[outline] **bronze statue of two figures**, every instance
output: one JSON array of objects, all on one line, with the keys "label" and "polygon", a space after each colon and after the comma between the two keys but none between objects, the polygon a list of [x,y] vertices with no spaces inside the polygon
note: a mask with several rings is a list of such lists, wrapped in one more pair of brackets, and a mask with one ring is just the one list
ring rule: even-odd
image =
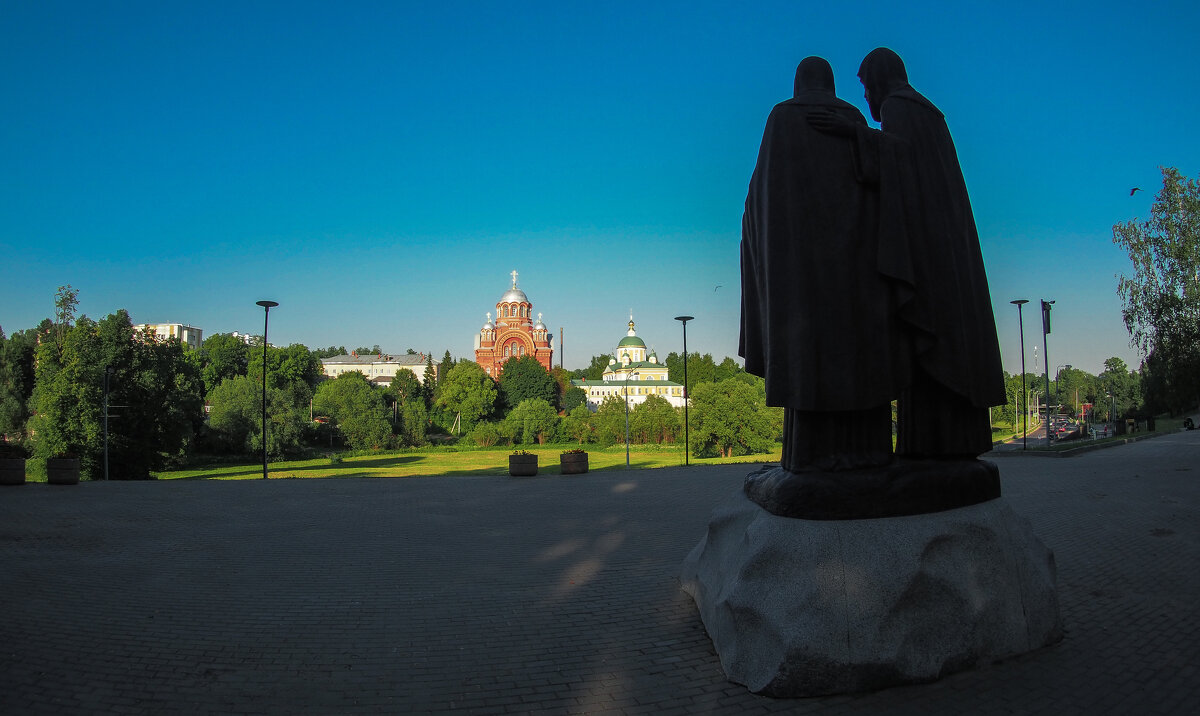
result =
[{"label": "bronze statue of two figures", "polygon": [[[988,287],[970,203],[952,139],[941,111],[909,85],[902,59],[884,47],[866,56],[859,71],[869,109],[881,128],[872,130],[858,110],[835,96],[832,70],[824,58],[808,57],[797,68],[794,97],[775,106],[769,116],[745,204],[741,242],[742,308],[740,351],[748,371],[766,379],[767,404],[786,408],[782,465],[750,474],[744,487],[748,497],[775,515],[827,520],[870,518],[930,513],[983,502],[1001,495],[996,466],[976,458],[992,446],[988,407],[1005,403],[1001,364]],[[893,454],[891,401],[897,400],[897,443]]]},{"label": "bronze statue of two figures", "polygon": [[[860,112],[835,97],[832,70],[822,58],[807,58],[797,70],[794,98],[776,105],[768,118],[743,217],[741,354],[749,371],[765,378],[768,404],[786,408],[782,465],[748,475],[743,489],[714,508],[705,534],[681,565],[680,586],[693,597],[728,678],[756,692],[784,698],[867,691],[903,683],[920,683],[1045,646],[1062,638],[1053,554],[1002,498],[996,466],[977,458],[992,446],[987,407],[1004,402],[1002,374],[989,293],[970,204],[952,140],[941,112],[910,86],[899,56],[879,48],[865,58],[859,72],[878,131],[869,127]],[[893,453],[891,401],[897,401],[898,442]]]}]

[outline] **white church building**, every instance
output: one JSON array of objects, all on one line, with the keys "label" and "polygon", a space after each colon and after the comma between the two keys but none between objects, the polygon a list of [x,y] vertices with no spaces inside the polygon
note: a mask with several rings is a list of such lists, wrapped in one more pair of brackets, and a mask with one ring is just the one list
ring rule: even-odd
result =
[{"label": "white church building", "polygon": [[628,400],[631,407],[643,402],[652,394],[666,399],[673,407],[684,407],[683,386],[668,380],[668,367],[660,362],[653,351],[648,352],[645,342],[636,335],[635,324],[631,315],[626,334],[617,345],[612,359],[604,371],[601,380],[572,380],[572,386],[582,388],[587,394],[587,406],[595,412],[607,397],[612,396]]}]

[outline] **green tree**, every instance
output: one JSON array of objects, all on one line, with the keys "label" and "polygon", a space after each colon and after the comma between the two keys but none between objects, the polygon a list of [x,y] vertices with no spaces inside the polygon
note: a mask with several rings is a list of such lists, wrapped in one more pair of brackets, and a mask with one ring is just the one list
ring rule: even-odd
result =
[{"label": "green tree", "polygon": [[[245,376],[237,376],[223,381],[210,394],[211,410],[207,421],[206,444],[209,449],[219,452],[259,457],[262,452],[262,383]],[[308,398],[303,385],[276,386],[269,385],[267,391],[267,406],[268,428],[267,453],[273,459],[280,459],[303,452],[305,440],[316,433],[309,421]]]},{"label": "green tree", "polygon": [[1139,406],[1140,390],[1138,375],[1130,370],[1123,360],[1118,357],[1111,357],[1104,362],[1105,370],[1098,378],[1107,393],[1115,399],[1116,417],[1126,416],[1136,411]]},{"label": "green tree", "polygon": [[518,404],[505,419],[515,427],[522,443],[528,444],[536,442],[540,444],[545,444],[547,435],[552,435],[558,421],[557,413],[549,402],[539,398],[529,398]]},{"label": "green tree", "polygon": [[318,387],[313,399],[313,413],[332,417],[349,446],[354,449],[373,449],[387,447],[392,434],[383,400],[383,392],[371,385],[361,373],[352,371],[341,374],[335,379],[325,381]]},{"label": "green tree", "polygon": [[430,419],[429,412],[424,400],[421,384],[412,371],[401,369],[396,374],[385,392],[385,399],[393,403],[399,419],[397,428],[400,438],[406,445],[417,446],[425,444],[427,428]]},{"label": "green tree", "polygon": [[575,370],[570,372],[570,376],[575,379],[594,380],[601,380],[605,369],[609,366],[610,362],[614,357],[610,354],[603,354],[592,357],[588,368]]},{"label": "green tree", "polygon": [[[434,407],[437,403],[439,378],[433,366],[431,353],[426,356],[426,365],[423,374],[422,387],[427,406]],[[440,378],[445,379],[445,373]]]},{"label": "green tree", "polygon": [[502,401],[509,410],[513,409],[523,401],[531,399],[540,399],[554,406],[556,395],[556,383],[553,377],[533,356],[512,357],[504,362],[499,382],[499,388]]},{"label": "green tree", "polygon": [[[255,444],[261,449],[261,386],[245,376],[235,376],[223,380],[209,392],[210,410],[207,421],[206,447],[218,453],[253,454]],[[276,387],[268,390],[268,415],[273,415],[280,406],[280,392]],[[275,454],[280,454],[283,450],[276,449]]]},{"label": "green tree", "polygon": [[591,419],[591,423],[598,441],[601,445],[606,446],[625,442],[627,407],[626,399],[622,396],[610,395],[604,399]]},{"label": "green tree", "polygon": [[774,447],[778,433],[776,426],[779,422],[770,413],[781,409],[769,409],[753,386],[742,380],[729,379],[718,383],[705,382],[695,385],[691,392],[690,431],[692,454],[698,457],[716,455],[725,457],[770,452]]},{"label": "green tree", "polygon": [[429,416],[428,411],[422,399],[408,401],[402,405],[400,411],[401,423],[399,427],[401,440],[408,446],[419,446],[427,444],[427,427],[429,423]]},{"label": "green tree", "polygon": [[406,404],[410,401],[420,400],[422,397],[421,384],[413,372],[409,370],[399,369],[387,389],[388,394],[401,405]]},{"label": "green tree", "polygon": [[249,348],[243,340],[230,334],[213,334],[204,340],[196,356],[200,364],[200,369],[206,395],[225,379],[247,374],[249,357]]},{"label": "green tree", "polygon": [[481,447],[490,447],[496,445],[499,441],[500,435],[495,424],[484,421],[479,423],[469,432],[469,438],[474,442]]},{"label": "green tree", "polygon": [[[717,374],[717,366],[710,354],[689,353],[687,364],[687,381],[691,387],[703,382],[716,382]],[[684,383],[683,357],[679,354],[671,351],[664,362],[668,369],[668,379],[681,385]],[[729,378],[741,370],[734,360],[726,358],[732,367],[738,369],[729,373]],[[725,372],[729,372],[732,368],[727,367]]]},{"label": "green tree", "polygon": [[569,410],[565,406],[565,394],[572,389],[571,380],[571,374],[560,366],[552,366],[549,372],[555,382],[555,397],[552,403],[558,410],[565,411]]},{"label": "green tree", "polygon": [[44,343],[39,349],[32,403],[37,414],[31,424],[37,436],[35,454],[43,458],[66,452],[80,456],[83,473],[95,480],[103,475],[103,386],[106,369],[110,372],[110,404],[122,407],[110,409],[118,417],[111,422],[109,443],[110,475],[115,479],[143,479],[186,453],[202,418],[199,374],[183,356],[183,347],[176,341],[161,341],[149,336],[135,338],[129,315],[123,309],[96,323],[83,316],[63,334],[63,344]]},{"label": "green tree", "polygon": [[74,319],[78,303],[78,291],[69,284],[58,287],[55,298],[55,309],[56,323],[55,330],[57,343],[61,345],[65,339],[66,332],[70,327]]},{"label": "green tree", "polygon": [[561,403],[562,410],[569,415],[576,407],[583,405],[585,408],[587,403],[587,395],[586,391],[578,387],[570,387],[564,392]]},{"label": "green tree", "polygon": [[344,346],[330,346],[322,349],[316,349],[312,351],[313,356],[319,359],[328,358],[349,354]]},{"label": "green tree", "polygon": [[1118,293],[1123,303],[1123,317],[1133,343],[1145,355],[1154,357],[1152,370],[1157,374],[1151,385],[1161,389],[1160,394],[1147,396],[1163,403],[1162,407],[1174,412],[1194,403],[1200,396],[1200,329],[1200,182],[1184,177],[1176,168],[1162,167],[1163,185],[1152,206],[1150,219],[1139,223],[1136,219],[1113,226],[1113,241],[1127,251],[1133,265],[1133,276],[1119,276]]},{"label": "green tree", "polygon": [[440,382],[440,394],[436,403],[450,415],[459,414],[463,430],[467,432],[479,421],[493,415],[497,397],[497,391],[495,383],[477,363],[463,358],[454,365]]},{"label": "green tree", "polygon": [[582,444],[590,442],[594,435],[594,430],[592,424],[592,413],[585,403],[572,408],[563,420],[564,431],[568,438]]},{"label": "green tree", "polygon": [[644,401],[632,409],[630,420],[631,440],[639,444],[673,442],[682,425],[679,413],[664,397],[650,394]]},{"label": "green tree", "polygon": [[[281,387],[291,384],[302,384],[312,390],[323,377],[323,367],[321,361],[312,354],[307,347],[301,344],[292,344],[285,348],[268,346],[266,353],[268,383]],[[261,383],[262,377],[263,353],[261,347],[248,352],[247,375]]]},{"label": "green tree", "polygon": [[436,370],[436,376],[443,376],[449,373],[450,369],[455,365],[455,361],[452,358],[450,352],[446,350],[442,359],[437,365]]},{"label": "green tree", "polygon": [[745,371],[737,361],[732,358],[727,356],[720,364],[715,367],[714,374],[714,382],[719,382],[736,376]]},{"label": "green tree", "polygon": [[0,329],[0,435],[23,439],[27,436],[28,406],[35,383],[35,360],[37,337],[35,330],[18,331],[6,339]]}]

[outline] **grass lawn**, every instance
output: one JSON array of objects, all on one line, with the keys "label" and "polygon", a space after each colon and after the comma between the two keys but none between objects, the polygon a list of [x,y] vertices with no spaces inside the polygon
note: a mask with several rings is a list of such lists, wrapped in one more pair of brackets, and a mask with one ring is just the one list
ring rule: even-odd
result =
[{"label": "grass lawn", "polygon": [[[378,453],[343,457],[340,463],[327,458],[267,463],[270,478],[383,477],[405,477],[455,475],[507,475],[511,447],[477,448],[433,447],[402,451],[382,451]],[[157,479],[261,479],[262,471],[260,462],[202,466],[156,473]],[[681,445],[660,446],[630,446],[630,467],[639,469],[683,466],[684,460]],[[588,446],[590,471],[625,469],[625,449],[623,444],[606,448]],[[524,450],[539,455],[539,475],[560,475],[559,454],[572,445],[550,445],[546,446],[523,446]],[[781,454],[778,448],[774,453],[727,458],[692,459],[690,464],[715,464],[779,462]]]}]

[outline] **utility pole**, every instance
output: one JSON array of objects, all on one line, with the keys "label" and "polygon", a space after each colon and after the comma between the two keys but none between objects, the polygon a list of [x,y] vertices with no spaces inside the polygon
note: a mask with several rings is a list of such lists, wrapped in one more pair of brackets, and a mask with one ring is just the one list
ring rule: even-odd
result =
[{"label": "utility pole", "polygon": [[685,414],[685,466],[690,466],[690,447],[689,432],[688,409],[688,382],[687,371],[688,357],[686,343],[686,325],[689,320],[694,320],[694,316],[678,316],[674,319],[681,322],[683,335],[683,360],[684,378],[683,395]]}]

